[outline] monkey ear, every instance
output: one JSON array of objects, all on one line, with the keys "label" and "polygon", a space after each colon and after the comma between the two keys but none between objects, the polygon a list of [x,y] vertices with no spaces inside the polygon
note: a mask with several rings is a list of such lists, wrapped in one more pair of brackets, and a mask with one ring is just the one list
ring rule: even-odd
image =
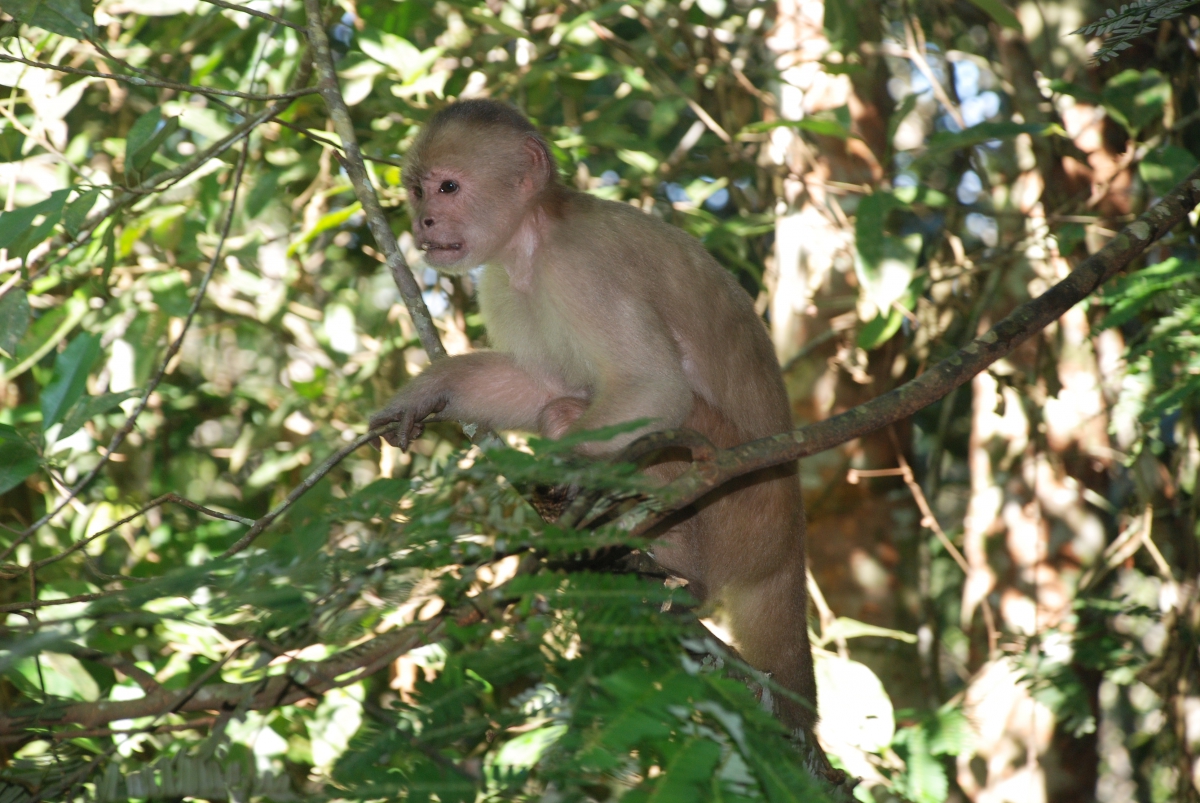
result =
[{"label": "monkey ear", "polygon": [[535,178],[539,190],[553,181],[554,172],[553,160],[545,143],[539,137],[529,136],[524,139],[524,149],[529,160],[530,170],[529,175]]}]

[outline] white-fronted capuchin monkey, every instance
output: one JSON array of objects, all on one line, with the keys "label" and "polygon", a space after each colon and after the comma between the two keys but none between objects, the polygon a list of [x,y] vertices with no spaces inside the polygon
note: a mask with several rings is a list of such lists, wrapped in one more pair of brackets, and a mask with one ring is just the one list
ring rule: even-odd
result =
[{"label": "white-fronted capuchin monkey", "polygon": [[[472,422],[486,428],[536,431],[548,437],[642,419],[654,419],[651,429],[686,427],[701,432],[721,448],[790,430],[794,424],[773,347],[748,295],[695,238],[626,204],[601,200],[561,185],[546,142],[522,114],[494,100],[467,100],[450,105],[427,124],[409,151],[404,172],[413,231],[431,266],[453,275],[486,265],[479,284],[479,300],[492,349],[440,360],[404,386],[388,407],[370,419],[372,427],[395,421],[406,423],[387,440],[404,450],[431,417]],[[815,687],[806,621],[804,521],[795,464],[750,475],[698,503],[696,512],[653,543],[653,557],[663,567],[687,580],[694,597],[721,605],[728,617],[736,648],[747,661],[811,703],[807,707],[776,695],[778,713],[787,726],[811,728],[815,721]],[[643,432],[634,432],[590,447],[591,456],[611,456]]]}]

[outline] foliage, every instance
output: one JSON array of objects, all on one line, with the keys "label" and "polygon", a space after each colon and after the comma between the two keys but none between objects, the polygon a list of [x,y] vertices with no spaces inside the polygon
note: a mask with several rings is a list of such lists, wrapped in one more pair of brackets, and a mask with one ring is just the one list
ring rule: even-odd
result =
[{"label": "foliage", "polygon": [[1162,22],[1176,18],[1195,4],[1194,0],[1134,0],[1134,2],[1122,5],[1117,12],[1109,8],[1104,17],[1071,33],[1076,35],[1095,36],[1106,36],[1103,45],[1094,52],[1093,58],[1099,62],[1106,62],[1114,58],[1121,52],[1131,47],[1132,40],[1153,31]]},{"label": "foliage", "polygon": [[[625,562],[634,544],[615,526],[546,526],[520,496],[534,486],[575,482],[631,504],[652,495],[630,468],[578,464],[561,445],[508,439],[471,448],[456,425],[433,425],[409,455],[361,448],[337,463],[243,553],[218,557],[328,458],[366,432],[366,417],[427,362],[340,164],[339,144],[318,95],[280,96],[309,86],[300,3],[253,4],[266,18],[203,2],[5,2],[0,40],[0,421],[1,801],[84,798],[819,800],[798,751],[755,698],[764,681],[722,654],[684,590]],[[1048,22],[1026,43],[1020,15],[998,0],[943,5],[830,1],[815,22],[796,4],[741,0],[670,3],[364,2],[327,8],[339,75],[373,181],[411,260],[399,162],[423,120],[451,99],[486,94],[519,104],[549,137],[564,180],[598,196],[634,204],[697,235],[748,291],[773,330],[799,421],[823,417],[901,383],[1046,286],[1197,165],[1194,30],[1178,3],[1135,3],[1080,31],[1106,37],[1098,66]],[[1198,294],[1195,245],[1186,231],[1158,244],[1142,265],[963,391],[896,430],[936,521],[917,511],[911,487],[885,478],[848,488],[844,471],[896,466],[890,437],[803,462],[815,580],[834,609],[814,616],[825,739],[834,760],[862,778],[858,798],[933,803],[1002,783],[1035,765],[1050,784],[1061,744],[1100,774],[1107,799],[1163,800],[1187,790],[1196,749],[1175,717],[1200,687],[1188,670],[1196,534]],[[450,280],[416,267],[424,299],[452,353],[487,343],[469,277]],[[978,718],[985,679],[1019,711],[1053,716],[1054,744]],[[117,721],[90,719],[99,704],[134,706],[161,700]]]}]

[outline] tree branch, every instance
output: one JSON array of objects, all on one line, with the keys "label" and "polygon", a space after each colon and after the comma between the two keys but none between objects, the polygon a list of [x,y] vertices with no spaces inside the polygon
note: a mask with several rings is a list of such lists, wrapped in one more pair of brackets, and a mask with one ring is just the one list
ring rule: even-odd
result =
[{"label": "tree branch", "polygon": [[304,26],[265,12],[259,11],[249,7],[227,2],[223,0],[202,0],[205,2],[215,6],[258,17],[295,30],[305,33],[306,30]]},{"label": "tree branch", "polygon": [[96,728],[114,721],[173,713],[241,709],[264,710],[294,703],[358,681],[385,666],[390,660],[424,643],[439,639],[445,617],[439,616],[417,626],[391,631],[321,662],[294,662],[286,673],[243,684],[219,682],[201,686],[182,695],[177,691],[160,689],[136,700],[104,701],[41,706],[35,714],[23,715],[12,713],[0,714],[0,735],[19,733],[32,727],[79,725],[85,728]]},{"label": "tree branch", "polygon": [[433,362],[444,357],[446,353],[416,281],[399,248],[386,216],[368,176],[349,110],[341,93],[321,13],[320,0],[305,0],[308,35],[313,53],[313,60],[318,76],[318,87],[326,104],[345,153],[343,165],[361,204],[372,234],[400,291],[423,347]]},{"label": "tree branch", "polygon": [[[903,419],[932,404],[966,382],[1050,324],[1131,263],[1155,241],[1181,222],[1200,201],[1200,168],[1195,169],[1173,189],[1098,252],[1085,259],[1072,273],[1040,296],[1021,305],[991,329],[911,381],[845,413],[802,428],[719,451],[715,458],[694,466],[659,492],[659,501],[638,506],[620,519],[617,525],[640,536],[671,513],[690,504],[727,481],[746,474],[824,451]],[[678,433],[654,433],[660,443]]]},{"label": "tree branch", "polygon": [[260,94],[186,84],[169,81],[88,70],[36,61],[0,53],[0,62],[20,63],[32,67],[74,75],[119,81],[137,86],[144,86],[169,89],[182,92],[224,96],[257,101],[288,100],[318,92],[316,87],[306,87],[277,94]]},{"label": "tree branch", "polygon": [[289,493],[287,497],[268,513],[255,521],[248,532],[220,556],[221,559],[227,558],[245,549],[264,531],[331,470],[351,453],[383,434],[400,428],[401,422],[391,422],[359,436],[328,457],[298,485]]}]

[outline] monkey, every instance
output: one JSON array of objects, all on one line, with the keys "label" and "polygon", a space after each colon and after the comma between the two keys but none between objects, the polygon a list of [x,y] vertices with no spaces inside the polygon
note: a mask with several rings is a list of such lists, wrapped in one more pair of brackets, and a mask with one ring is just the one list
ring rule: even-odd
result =
[{"label": "monkey", "polygon": [[[651,423],[607,441],[584,444],[579,451],[592,458],[609,458],[645,432],[682,427],[701,432],[720,449],[792,430],[791,409],[772,344],[748,294],[696,238],[627,204],[603,200],[562,184],[546,140],[520,111],[495,100],[471,99],[450,104],[427,121],[407,153],[403,173],[414,236],[429,266],[453,276],[483,265],[477,294],[491,349],[437,360],[402,387],[393,400],[369,420],[371,428],[398,421],[401,427],[384,437],[404,450],[430,420],[463,420],[491,429],[532,431],[549,438],[647,418]],[[803,699],[803,704],[775,694],[775,711],[787,728],[811,731],[816,721],[816,691],[806,618],[805,523],[795,463],[753,473],[701,500],[689,514],[652,541],[651,555],[666,571],[687,581],[689,590],[702,604],[719,604],[727,614],[735,648],[748,663]]]}]

